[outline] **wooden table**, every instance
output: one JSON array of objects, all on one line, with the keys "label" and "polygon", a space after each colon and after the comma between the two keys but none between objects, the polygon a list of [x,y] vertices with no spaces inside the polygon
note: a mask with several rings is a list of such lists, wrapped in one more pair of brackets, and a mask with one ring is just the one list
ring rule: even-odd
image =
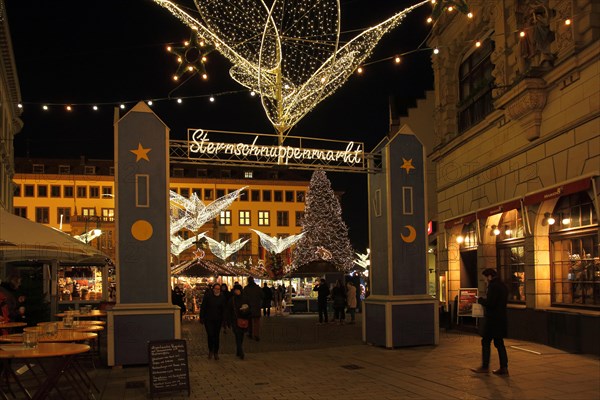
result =
[{"label": "wooden table", "polygon": [[[90,347],[87,345],[70,343],[39,343],[36,348],[26,348],[19,344],[0,344],[0,358],[3,362],[2,378],[8,379],[12,378],[28,397],[35,400],[47,399],[51,391],[55,388],[57,383],[62,376],[69,380],[72,386],[78,388],[84,382],[88,383],[88,388],[92,386],[97,389],[87,374],[76,361],[75,356],[89,351]],[[58,365],[51,369],[46,375],[46,379],[42,382],[40,382],[33,396],[23,387],[17,375],[12,369],[9,362],[14,359],[24,359],[27,364],[30,365],[29,359],[56,358],[58,361]],[[79,377],[79,381],[75,375]]]},{"label": "wooden table", "polygon": [[[98,332],[104,330],[103,326],[96,325],[82,324],[76,325],[78,326],[65,327],[62,322],[57,322],[58,330],[70,330],[84,332]],[[34,327],[27,327],[23,328],[23,332],[37,332],[41,335],[46,333],[46,325],[39,325]]]},{"label": "wooden table", "polygon": [[[97,339],[97,333],[84,332],[72,330],[59,330],[57,334],[50,336],[40,335],[38,338],[38,343],[72,342],[79,342],[88,340]],[[0,336],[0,342],[19,343],[23,341],[23,334],[10,334],[6,335]]]},{"label": "wooden table", "polygon": [[[105,318],[108,314],[104,311],[97,310],[93,310],[88,313],[84,313],[84,314],[77,312],[76,311],[73,315],[74,318]],[[68,314],[64,312],[62,313],[55,314],[56,317],[63,318]]]},{"label": "wooden table", "polygon": [[[96,320],[80,320],[79,323],[81,325],[99,325],[103,326],[106,325],[106,321]],[[45,322],[40,322],[39,321],[38,326],[44,325],[56,322],[61,323],[61,321],[47,321]]]},{"label": "wooden table", "polygon": [[21,322],[0,322],[0,329],[7,329],[21,327],[27,326],[27,323]]}]

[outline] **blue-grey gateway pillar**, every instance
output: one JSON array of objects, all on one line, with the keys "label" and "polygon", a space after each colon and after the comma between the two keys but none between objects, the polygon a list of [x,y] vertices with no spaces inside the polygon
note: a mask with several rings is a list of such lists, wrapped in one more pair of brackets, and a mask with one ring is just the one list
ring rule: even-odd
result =
[{"label": "blue-grey gateway pillar", "polygon": [[151,340],[164,340],[180,338],[179,308],[171,305],[169,238],[169,189],[168,184],[169,170],[168,147],[169,129],[144,102],[140,102],[115,124],[115,211],[117,254],[117,303],[108,313],[108,365],[123,365],[146,364],[148,360],[147,342]]},{"label": "blue-grey gateway pillar", "polygon": [[427,277],[426,254],[427,249],[425,200],[426,196],[424,147],[415,135],[406,126],[373,151],[382,159],[369,161],[381,163],[380,172],[369,175],[369,223],[371,256],[370,279],[370,295],[364,302],[363,340],[367,343],[390,348],[405,346],[438,344],[438,302],[427,293]]}]

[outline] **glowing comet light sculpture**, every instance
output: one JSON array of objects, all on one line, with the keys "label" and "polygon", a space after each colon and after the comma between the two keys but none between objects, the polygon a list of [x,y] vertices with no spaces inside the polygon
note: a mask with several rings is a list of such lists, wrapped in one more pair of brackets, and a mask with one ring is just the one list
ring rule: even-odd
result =
[{"label": "glowing comet light sculpture", "polygon": [[398,25],[409,12],[432,1],[425,0],[398,13],[378,24],[363,31],[345,44],[340,47],[340,29],[341,9],[339,0],[273,0],[270,6],[263,0],[227,0],[211,1],[193,0],[199,13],[197,19],[170,0],[154,0],[195,31],[233,64],[230,73],[233,79],[259,95],[268,118],[279,134],[280,145],[286,132],[290,129],[322,100],[335,92],[366,59],[383,36]]},{"label": "glowing comet light sculpture", "polygon": [[187,239],[183,239],[178,235],[172,235],[170,239],[171,245],[171,254],[172,254],[178,257],[182,252],[190,248],[196,244],[196,242],[205,237],[207,232],[203,232],[203,233],[193,236]]},{"label": "glowing comet light sculpture", "polygon": [[283,238],[277,237],[272,237],[264,233],[254,229],[250,229],[253,231],[259,236],[261,244],[267,251],[277,254],[281,253],[290,247],[304,236],[305,232],[303,232],[297,235],[291,235],[287,237]]},{"label": "glowing comet light sculpture", "polygon": [[228,257],[240,250],[249,240],[249,239],[244,240],[241,238],[229,244],[223,241],[219,242],[207,236],[204,237],[208,242],[209,247],[212,253],[218,258],[224,261],[226,261]]}]

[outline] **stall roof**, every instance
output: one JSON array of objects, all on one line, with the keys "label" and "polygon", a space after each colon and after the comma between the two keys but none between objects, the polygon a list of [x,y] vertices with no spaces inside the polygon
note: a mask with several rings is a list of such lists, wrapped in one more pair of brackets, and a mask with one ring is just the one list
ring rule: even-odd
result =
[{"label": "stall roof", "polygon": [[327,273],[343,273],[336,268],[334,264],[326,261],[314,261],[301,266],[295,270],[286,275],[290,277],[294,277],[313,276],[311,277],[321,276]]}]

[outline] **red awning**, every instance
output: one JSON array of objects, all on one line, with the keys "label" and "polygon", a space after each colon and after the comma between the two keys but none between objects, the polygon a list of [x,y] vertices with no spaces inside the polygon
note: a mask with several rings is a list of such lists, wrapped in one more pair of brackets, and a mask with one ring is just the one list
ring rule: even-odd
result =
[{"label": "red awning", "polygon": [[587,190],[591,187],[591,179],[590,177],[577,181],[568,183],[558,186],[525,196],[524,200],[524,204],[527,205],[537,204],[547,200],[562,196],[564,196]]},{"label": "red awning", "polygon": [[520,208],[520,199],[516,199],[506,203],[500,204],[495,206],[480,210],[478,210],[476,214],[478,219],[484,219],[496,214],[506,212],[511,210]]},{"label": "red awning", "polygon": [[474,212],[473,214],[470,214],[459,217],[445,222],[445,229],[449,229],[453,227],[454,226],[459,225],[468,224],[475,221],[477,216]]}]

